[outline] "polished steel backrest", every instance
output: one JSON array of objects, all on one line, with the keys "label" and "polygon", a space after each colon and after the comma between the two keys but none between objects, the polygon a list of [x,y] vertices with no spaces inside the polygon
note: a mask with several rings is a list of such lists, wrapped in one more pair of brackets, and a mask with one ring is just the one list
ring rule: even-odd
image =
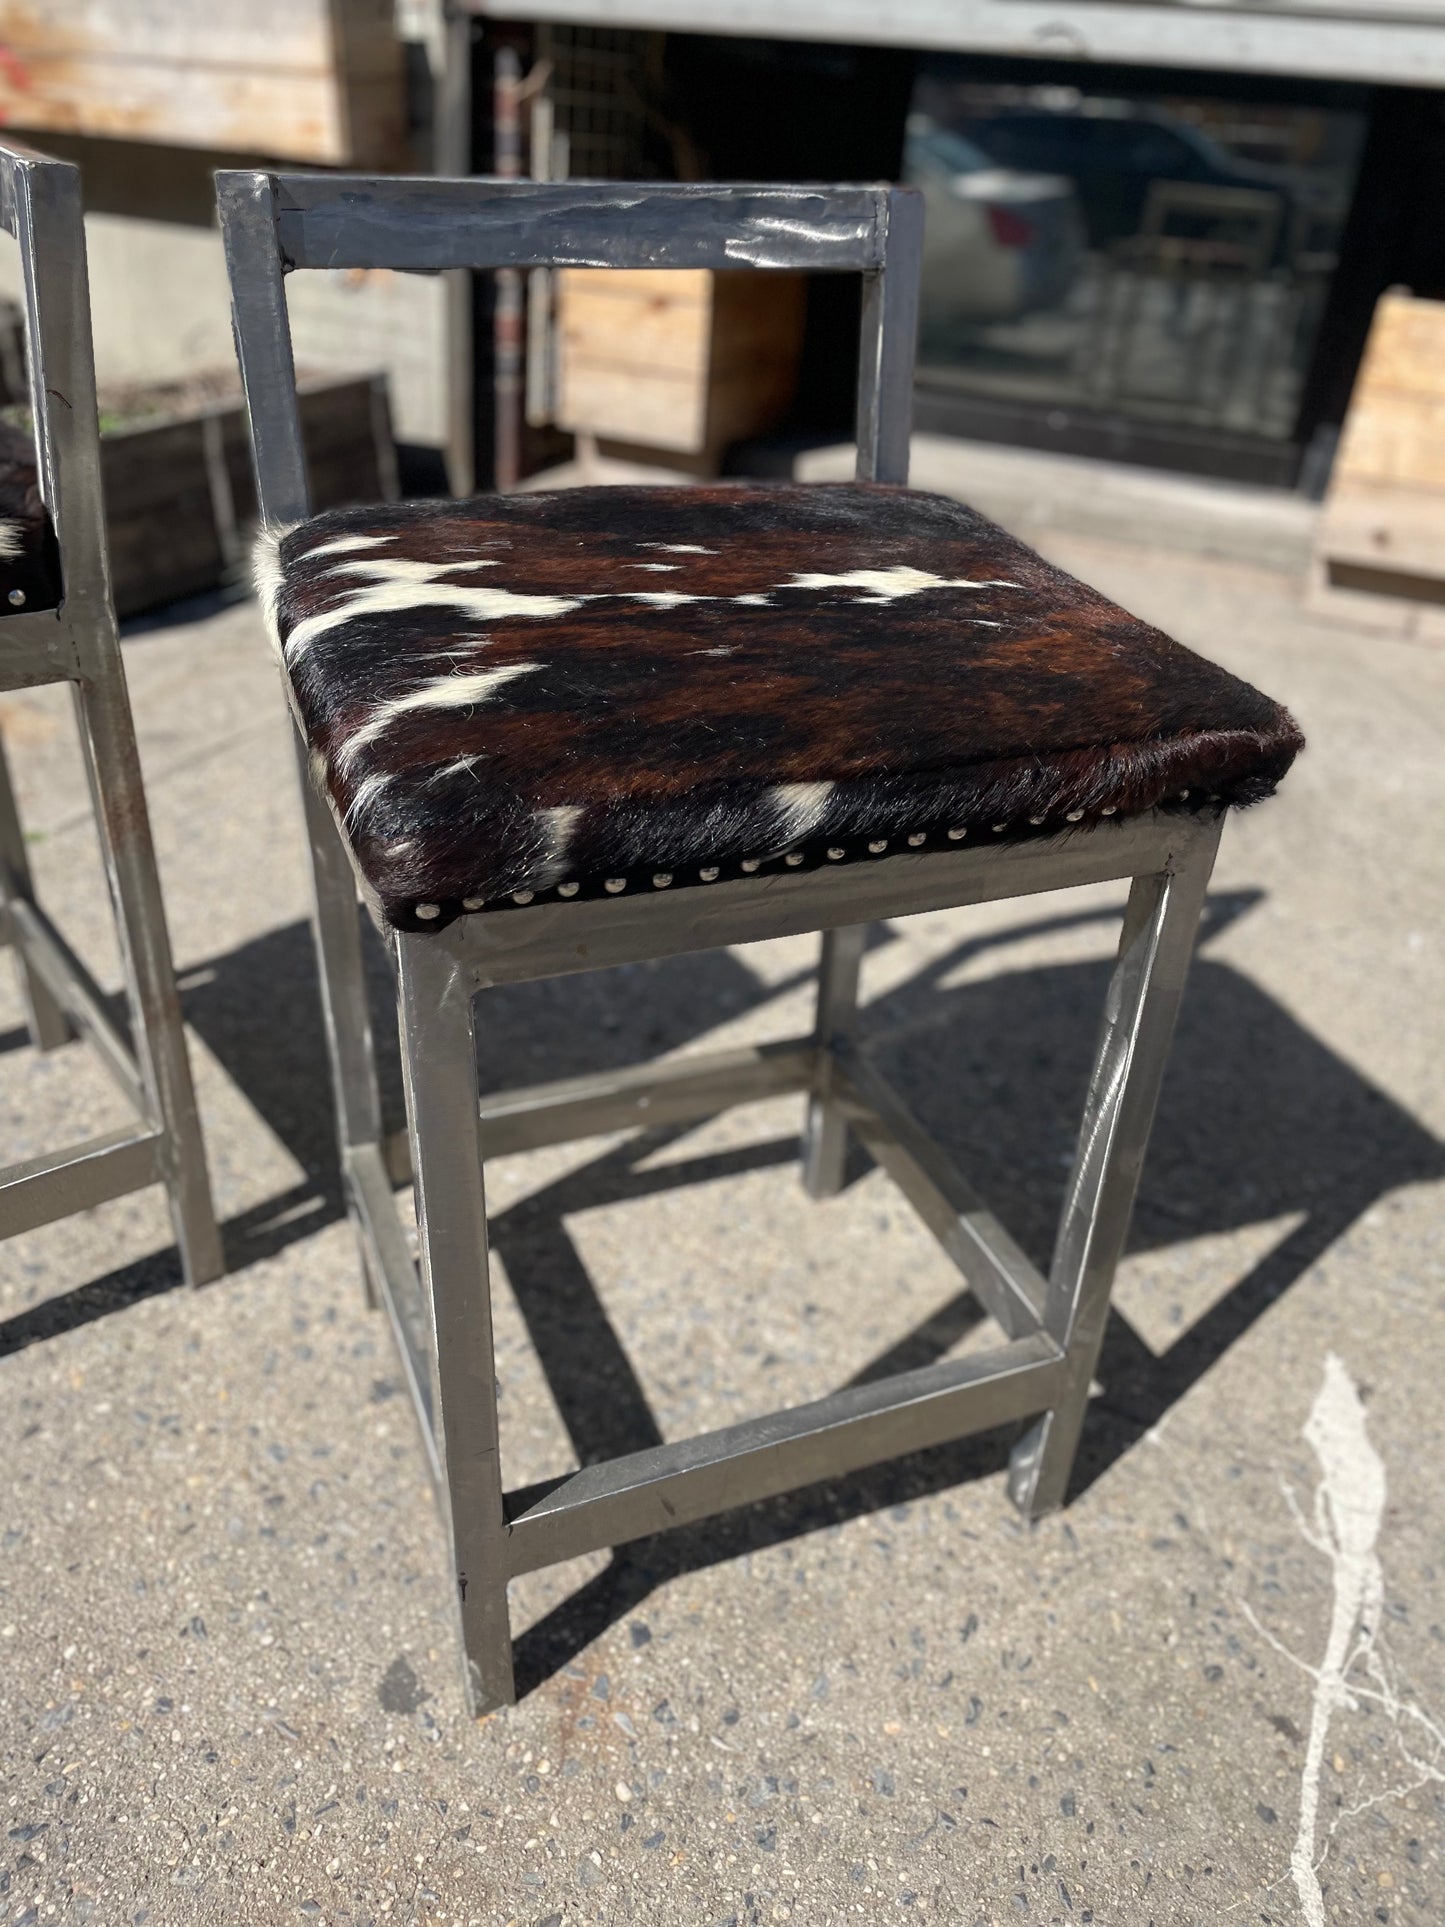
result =
[{"label": "polished steel backrest", "polygon": [[0,143],[0,224],[18,243],[23,279],[29,393],[40,489],[59,542],[64,599],[61,610],[0,616],[0,687],[17,687],[74,673],[111,624],[88,285],[79,170],[73,164],[51,159],[10,141]]},{"label": "polished steel backrest", "polygon": [[857,420],[858,476],[868,480],[906,482],[923,220],[923,201],[916,191],[887,185],[815,186],[581,182],[559,183],[226,171],[217,174],[218,203],[232,293],[234,331],[249,410],[263,520],[272,525],[294,522],[310,512],[284,289],[284,274],[299,269],[483,270],[542,267],[805,270],[860,273],[864,282]]}]

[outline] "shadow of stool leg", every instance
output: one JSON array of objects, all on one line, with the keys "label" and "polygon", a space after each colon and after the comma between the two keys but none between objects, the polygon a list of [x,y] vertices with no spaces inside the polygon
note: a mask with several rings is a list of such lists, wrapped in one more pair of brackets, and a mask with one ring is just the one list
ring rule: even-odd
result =
[{"label": "shadow of stool leg", "polygon": [[1009,1496],[1032,1520],[1063,1506],[1107,1319],[1113,1280],[1125,1240],[1220,831],[1216,823],[1202,825],[1175,872],[1135,878],[1131,888],[1117,960],[1108,988],[1103,1025],[1050,1271],[1045,1327],[1067,1356],[1065,1397],[1028,1430],[1011,1455]]},{"label": "shadow of stool leg", "polygon": [[423,1285],[431,1323],[434,1439],[442,1475],[443,1517],[452,1538],[468,1700],[477,1715],[515,1701],[507,1593],[508,1558],[501,1475],[485,1198],[479,1135],[479,1096],[475,1049],[473,995],[457,960],[434,938],[400,935],[397,944],[399,1012]]}]

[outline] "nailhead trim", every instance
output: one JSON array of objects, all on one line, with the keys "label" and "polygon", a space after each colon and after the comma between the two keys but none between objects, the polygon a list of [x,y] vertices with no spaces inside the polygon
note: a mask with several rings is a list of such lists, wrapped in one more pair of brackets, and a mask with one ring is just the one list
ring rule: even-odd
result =
[{"label": "nailhead trim", "polygon": [[[414,915],[421,921],[430,922],[442,916],[442,906],[430,901],[415,904]],[[700,883],[713,883],[723,876],[726,866],[718,864],[702,865],[696,873]],[[584,887],[582,880],[570,879],[555,886],[557,896],[566,900],[578,896]],[[754,856],[736,860],[738,872],[751,877],[759,872],[767,859]],[[527,888],[510,893],[510,901],[519,906],[527,906],[546,893]],[[782,863],[789,868],[801,868],[807,860],[807,851],[794,849],[782,854]],[[628,889],[628,877],[616,877],[603,880],[603,888],[608,895],[620,895]],[[923,831],[907,832],[902,839],[911,850],[926,846],[930,833]],[[846,861],[850,851],[843,845],[828,845],[822,853],[828,862]],[[890,848],[890,838],[876,837],[865,843],[868,854],[879,857]],[[674,873],[659,871],[651,875],[652,888],[660,890],[673,886]],[[486,907],[489,900],[479,895],[462,898],[462,910],[473,913]],[[966,824],[948,828],[945,833],[949,842],[960,843],[970,834]],[[1083,808],[1066,812],[1063,820],[1071,825],[1083,821],[1088,813]],[[1111,818],[1120,814],[1117,804],[1099,807],[1098,817]],[[1042,828],[1049,822],[1046,816],[1034,815],[1026,819],[1031,827]],[[1013,826],[1006,820],[990,826],[994,835],[1004,834]],[[1187,801],[1192,792],[1187,788],[1177,793],[1177,801]],[[1210,792],[1208,802],[1219,803],[1218,795]]]}]

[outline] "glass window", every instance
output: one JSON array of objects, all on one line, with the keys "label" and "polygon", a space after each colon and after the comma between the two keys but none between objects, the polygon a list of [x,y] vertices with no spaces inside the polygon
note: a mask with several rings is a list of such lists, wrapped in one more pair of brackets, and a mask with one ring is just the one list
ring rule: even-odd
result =
[{"label": "glass window", "polygon": [[1363,112],[1344,108],[970,81],[963,64],[940,56],[923,63],[909,116],[905,173],[924,193],[927,215],[919,379],[924,387],[1018,404],[1076,408],[1281,441],[1290,439],[1353,185],[1366,122]]}]

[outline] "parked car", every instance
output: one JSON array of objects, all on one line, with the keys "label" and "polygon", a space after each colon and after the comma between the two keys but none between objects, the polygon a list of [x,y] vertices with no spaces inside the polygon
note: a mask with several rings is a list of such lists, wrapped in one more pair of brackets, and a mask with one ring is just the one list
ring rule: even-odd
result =
[{"label": "parked car", "polygon": [[1082,264],[1086,230],[1072,183],[1057,173],[1025,171],[999,164],[976,144],[920,115],[908,120],[905,151],[905,180],[922,190],[926,213],[923,271],[924,326],[1012,319],[1037,309],[1057,306],[1065,297]]},{"label": "parked car", "polygon": [[1090,247],[1102,248],[1139,232],[1151,184],[1159,180],[1272,192],[1281,199],[1280,237],[1289,230],[1293,196],[1280,171],[1237,161],[1203,131],[1160,110],[1096,101],[1089,111],[1019,107],[971,117],[956,124],[955,135],[1002,167],[1046,170],[1070,178],[1083,213]]}]

